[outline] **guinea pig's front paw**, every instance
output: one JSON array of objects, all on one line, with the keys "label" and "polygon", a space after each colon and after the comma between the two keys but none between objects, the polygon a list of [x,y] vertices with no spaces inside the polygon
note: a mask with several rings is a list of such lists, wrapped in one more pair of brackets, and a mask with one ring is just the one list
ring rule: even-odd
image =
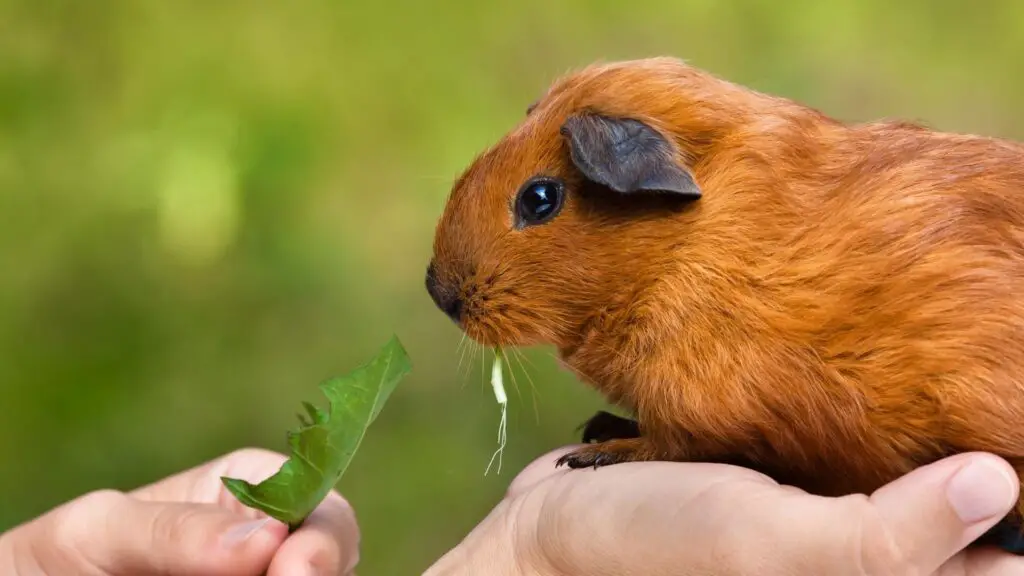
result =
[{"label": "guinea pig's front paw", "polygon": [[628,439],[640,437],[640,431],[638,423],[634,420],[618,416],[605,411],[599,411],[581,426],[582,432],[582,443],[589,444],[595,442],[603,442],[615,439]]},{"label": "guinea pig's front paw", "polygon": [[594,468],[627,462],[649,460],[647,456],[649,450],[643,438],[632,438],[630,439],[617,439],[590,445],[562,456],[556,462],[556,467],[565,466],[574,469],[593,467]]}]

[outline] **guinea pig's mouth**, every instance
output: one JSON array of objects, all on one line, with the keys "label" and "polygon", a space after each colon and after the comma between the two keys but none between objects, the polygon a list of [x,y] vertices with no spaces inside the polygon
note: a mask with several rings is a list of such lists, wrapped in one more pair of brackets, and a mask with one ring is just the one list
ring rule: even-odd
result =
[{"label": "guinea pig's mouth", "polygon": [[435,267],[431,264],[427,271],[425,283],[428,292],[435,305],[472,340],[487,347],[512,347],[527,346],[537,343],[540,339],[530,327],[539,324],[539,319],[526,310],[521,310],[511,302],[507,290],[495,289],[493,276],[480,281],[466,280],[459,284],[447,283],[439,280]]},{"label": "guinea pig's mouth", "polygon": [[539,339],[531,327],[536,321],[528,322],[521,311],[507,303],[501,302],[500,296],[490,295],[480,289],[470,286],[468,290],[459,296],[458,316],[452,318],[464,333],[475,342],[488,347],[521,347],[536,344]]},{"label": "guinea pig's mouth", "polygon": [[528,346],[534,343],[532,339],[524,338],[522,332],[506,329],[500,319],[484,314],[474,314],[470,312],[466,314],[459,325],[469,338],[478,343],[488,347],[521,347]]}]

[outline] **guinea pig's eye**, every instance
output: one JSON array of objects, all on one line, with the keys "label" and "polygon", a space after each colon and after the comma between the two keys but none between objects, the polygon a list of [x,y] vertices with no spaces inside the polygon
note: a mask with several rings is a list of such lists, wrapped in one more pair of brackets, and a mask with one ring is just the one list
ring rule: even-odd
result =
[{"label": "guinea pig's eye", "polygon": [[520,190],[516,202],[516,212],[522,225],[535,225],[543,223],[553,218],[559,211],[563,203],[564,187],[560,181],[549,178],[539,178],[528,181]]}]

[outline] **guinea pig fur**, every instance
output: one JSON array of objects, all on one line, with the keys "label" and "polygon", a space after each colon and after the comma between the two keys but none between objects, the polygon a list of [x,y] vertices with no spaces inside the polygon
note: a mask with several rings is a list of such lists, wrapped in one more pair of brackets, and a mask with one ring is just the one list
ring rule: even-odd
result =
[{"label": "guinea pig fur", "polygon": [[554,345],[567,367],[637,419],[639,433],[587,445],[560,461],[573,468],[652,460],[725,462],[752,467],[777,480],[822,495],[868,493],[920,465],[963,451],[990,451],[1024,469],[1024,145],[994,138],[940,132],[904,122],[843,123],[798,103],[738,86],[670,57],[592,65],[558,79],[513,130],[477,158],[456,181],[438,224],[426,284],[435,301],[472,339],[489,346]]}]

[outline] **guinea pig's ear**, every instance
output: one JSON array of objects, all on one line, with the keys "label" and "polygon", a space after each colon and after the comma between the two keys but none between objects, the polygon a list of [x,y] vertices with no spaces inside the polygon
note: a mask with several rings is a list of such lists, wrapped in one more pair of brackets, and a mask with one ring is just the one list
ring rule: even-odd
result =
[{"label": "guinea pig's ear", "polygon": [[579,114],[567,119],[559,132],[568,139],[572,162],[587,179],[606,186],[619,193],[646,191],[671,193],[694,199],[700,198],[702,193],[689,170],[677,161],[672,144],[652,127],[635,119],[615,118],[594,114]]}]

